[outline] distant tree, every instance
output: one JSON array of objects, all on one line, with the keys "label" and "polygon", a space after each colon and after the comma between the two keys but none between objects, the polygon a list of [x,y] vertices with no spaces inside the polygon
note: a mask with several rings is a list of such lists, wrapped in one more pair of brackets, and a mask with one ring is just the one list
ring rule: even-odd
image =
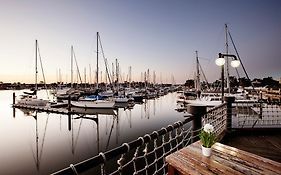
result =
[{"label": "distant tree", "polygon": [[239,83],[236,77],[232,76],[229,77],[230,83],[230,87],[235,87],[239,86]]},{"label": "distant tree", "polygon": [[251,86],[251,81],[245,77],[241,77],[243,78],[239,78],[239,85],[243,87],[247,87]]},{"label": "distant tree", "polygon": [[274,87],[279,86],[279,82],[275,80],[274,81],[272,77],[266,77],[268,78],[263,78],[261,84],[263,86]]},{"label": "distant tree", "polygon": [[201,89],[203,90],[208,89],[209,83],[204,81],[202,82],[201,83]]},{"label": "distant tree", "polygon": [[190,79],[188,81],[187,79],[184,85],[190,88],[194,88],[195,87],[194,82],[194,80]]}]

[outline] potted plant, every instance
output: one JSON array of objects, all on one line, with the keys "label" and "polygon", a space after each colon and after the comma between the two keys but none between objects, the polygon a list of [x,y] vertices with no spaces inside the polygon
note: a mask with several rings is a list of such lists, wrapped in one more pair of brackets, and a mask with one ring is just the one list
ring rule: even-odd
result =
[{"label": "potted plant", "polygon": [[202,154],[207,157],[209,157],[211,154],[211,148],[214,143],[215,145],[216,139],[216,135],[214,133],[214,128],[211,124],[207,123],[209,124],[205,124],[203,128],[200,131],[199,136],[202,146],[201,144],[202,150]]}]

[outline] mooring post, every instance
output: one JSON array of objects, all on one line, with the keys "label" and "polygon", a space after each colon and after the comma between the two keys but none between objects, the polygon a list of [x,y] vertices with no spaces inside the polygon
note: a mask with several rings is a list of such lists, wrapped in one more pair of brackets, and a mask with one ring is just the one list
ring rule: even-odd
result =
[{"label": "mooring post", "polygon": [[192,121],[192,138],[191,142],[193,143],[199,140],[199,134],[200,130],[202,127],[202,118],[206,113],[206,109],[208,108],[204,105],[189,104],[187,107],[187,112],[191,114],[194,117]]},{"label": "mooring post", "polygon": [[69,113],[71,110],[71,98],[69,94],[68,99],[68,109],[67,107]]},{"label": "mooring post", "polygon": [[226,97],[225,95],[224,100],[227,104],[227,123],[226,125],[227,129],[226,127],[227,132],[231,132],[232,126],[232,103],[234,103],[235,99],[235,97],[227,96]]},{"label": "mooring post", "polygon": [[71,131],[71,114],[68,114],[68,130]]},{"label": "mooring post", "polygon": [[13,106],[15,104],[15,100],[16,96],[15,97],[15,92],[13,92]]}]

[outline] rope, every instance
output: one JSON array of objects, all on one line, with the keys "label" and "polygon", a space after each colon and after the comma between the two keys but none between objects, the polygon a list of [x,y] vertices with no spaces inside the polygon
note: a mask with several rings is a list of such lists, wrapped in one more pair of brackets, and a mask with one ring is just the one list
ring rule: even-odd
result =
[{"label": "rope", "polygon": [[127,147],[127,151],[128,153],[130,151],[130,147],[128,143],[123,143],[122,146],[126,146]]},{"label": "rope", "polygon": [[106,174],[105,170],[104,166],[105,167],[106,158],[103,152],[100,152],[99,155],[102,156],[103,160],[103,162],[101,166],[101,173],[102,175]]},{"label": "rope", "polygon": [[78,173],[76,169],[73,164],[70,164],[70,168],[71,168],[75,175],[78,175]]}]

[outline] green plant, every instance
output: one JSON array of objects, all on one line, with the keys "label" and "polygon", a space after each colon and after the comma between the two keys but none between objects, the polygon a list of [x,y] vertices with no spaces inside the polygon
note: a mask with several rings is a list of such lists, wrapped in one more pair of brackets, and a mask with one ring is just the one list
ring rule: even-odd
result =
[{"label": "green plant", "polygon": [[212,132],[214,132],[214,127],[210,124],[205,124],[203,128],[200,130],[199,137],[203,146],[207,148],[210,148],[214,143],[215,145],[216,139],[216,135]]}]

